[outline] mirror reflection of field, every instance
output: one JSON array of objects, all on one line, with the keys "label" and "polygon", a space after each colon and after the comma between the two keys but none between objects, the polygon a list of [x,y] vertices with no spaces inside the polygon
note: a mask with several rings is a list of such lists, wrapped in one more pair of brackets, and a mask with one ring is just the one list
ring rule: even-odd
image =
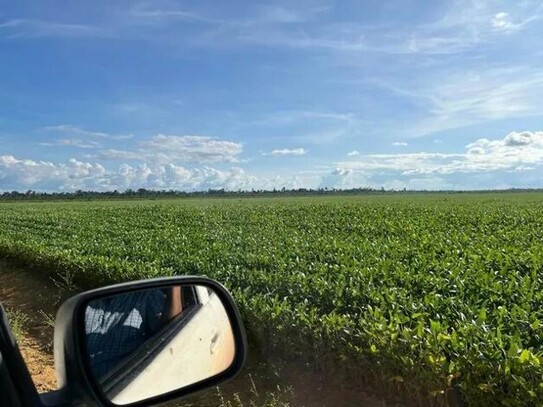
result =
[{"label": "mirror reflection of field", "polygon": [[240,307],[254,347],[262,354],[303,361],[317,372],[333,372],[334,377],[372,376],[409,397],[425,397],[442,404],[447,394],[459,391],[472,405],[485,404],[489,398],[496,401],[527,400],[535,403],[543,400],[541,327],[543,284],[538,276],[543,263],[543,194],[537,193],[382,195],[351,197],[178,200],[0,204],[0,252],[6,257],[36,268],[36,272],[59,274],[84,288],[125,280],[169,274],[199,274],[218,279],[231,289]]}]

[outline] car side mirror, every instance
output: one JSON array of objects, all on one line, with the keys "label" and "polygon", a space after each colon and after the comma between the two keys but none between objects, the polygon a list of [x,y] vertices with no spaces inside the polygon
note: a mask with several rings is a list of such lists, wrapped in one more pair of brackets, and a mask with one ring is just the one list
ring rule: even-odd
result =
[{"label": "car side mirror", "polygon": [[212,280],[201,277],[174,277],[121,284],[79,294],[65,302],[58,311],[55,329],[55,363],[61,394],[73,401],[110,406],[150,406],[181,398],[216,385],[235,376],[243,367],[246,355],[246,337],[239,313],[232,298],[225,288]]}]

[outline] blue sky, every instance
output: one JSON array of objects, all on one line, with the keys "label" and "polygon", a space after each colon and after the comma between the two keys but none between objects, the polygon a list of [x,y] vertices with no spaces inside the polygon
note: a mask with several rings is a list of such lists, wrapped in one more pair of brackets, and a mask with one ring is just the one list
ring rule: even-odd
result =
[{"label": "blue sky", "polygon": [[380,1],[375,0],[270,2],[202,1],[85,1],[41,2],[0,0],[0,190],[105,190],[135,188],[198,190],[213,188],[241,189],[381,187],[399,189],[475,189],[543,186],[543,4],[532,0]]}]

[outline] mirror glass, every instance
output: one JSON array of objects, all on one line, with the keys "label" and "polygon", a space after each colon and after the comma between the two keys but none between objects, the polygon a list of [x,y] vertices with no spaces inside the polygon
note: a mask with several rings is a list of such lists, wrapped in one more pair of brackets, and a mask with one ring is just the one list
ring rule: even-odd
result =
[{"label": "mirror glass", "polygon": [[126,405],[170,392],[214,376],[228,369],[234,361],[235,347],[233,331],[225,308],[217,294],[210,287],[195,285],[182,285],[132,291],[90,301],[85,308],[84,329],[86,356],[91,375],[106,398],[115,404]]}]

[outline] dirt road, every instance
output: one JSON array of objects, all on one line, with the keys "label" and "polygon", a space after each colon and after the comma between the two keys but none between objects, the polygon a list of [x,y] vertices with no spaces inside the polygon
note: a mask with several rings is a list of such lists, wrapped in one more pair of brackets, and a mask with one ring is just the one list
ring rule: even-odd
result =
[{"label": "dirt road", "polygon": [[54,369],[53,350],[52,344],[54,329],[53,323],[56,310],[62,299],[64,290],[60,284],[55,284],[51,278],[39,275],[36,271],[30,272],[12,268],[0,260],[0,300],[8,311],[16,312],[18,318],[23,319],[21,336],[18,340],[21,352],[29,369],[35,384],[39,392],[44,392],[56,389],[56,378]]}]

